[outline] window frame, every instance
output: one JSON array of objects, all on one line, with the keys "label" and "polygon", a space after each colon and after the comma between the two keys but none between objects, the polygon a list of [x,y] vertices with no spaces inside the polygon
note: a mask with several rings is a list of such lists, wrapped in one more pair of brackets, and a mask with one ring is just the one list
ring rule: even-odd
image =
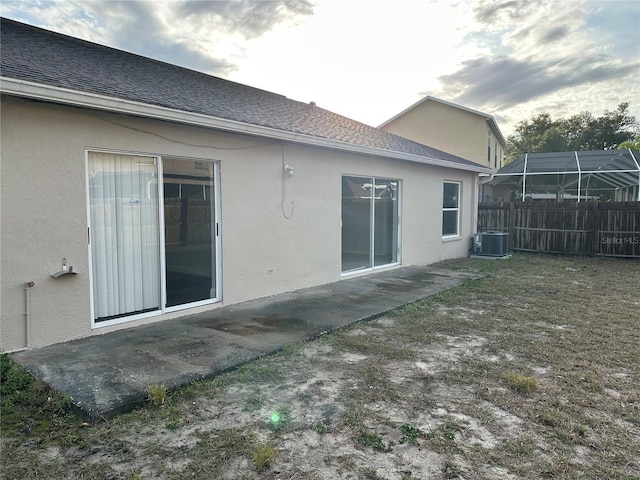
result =
[{"label": "window frame", "polygon": [[[462,181],[445,180],[443,183],[442,206],[442,223],[441,230],[443,239],[449,239],[460,238],[460,219],[461,201]],[[456,217],[456,229],[455,233],[445,233],[445,223],[444,218],[446,213],[455,211]],[[457,190],[457,194],[454,198],[456,199],[456,207],[450,207],[446,206],[446,201],[445,197],[446,191],[446,185],[455,185]]]}]

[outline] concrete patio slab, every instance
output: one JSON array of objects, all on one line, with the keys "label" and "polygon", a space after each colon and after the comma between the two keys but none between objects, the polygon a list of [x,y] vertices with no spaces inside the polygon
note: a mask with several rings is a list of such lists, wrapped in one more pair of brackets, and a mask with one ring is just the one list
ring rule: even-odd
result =
[{"label": "concrete patio slab", "polygon": [[70,396],[83,413],[90,417],[107,417],[136,407],[147,399],[146,389],[153,384],[165,384],[169,389],[184,385],[195,380],[209,378],[269,353],[273,353],[288,345],[310,339],[352,323],[378,317],[392,310],[460,284],[470,274],[429,267],[403,267],[225,307],[207,312],[12,354],[15,361],[59,392]]}]

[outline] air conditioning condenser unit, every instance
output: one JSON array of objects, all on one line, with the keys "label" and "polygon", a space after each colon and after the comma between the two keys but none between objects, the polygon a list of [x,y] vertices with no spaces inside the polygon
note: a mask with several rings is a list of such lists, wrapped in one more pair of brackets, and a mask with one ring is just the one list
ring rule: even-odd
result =
[{"label": "air conditioning condenser unit", "polygon": [[480,256],[485,256],[500,257],[508,255],[508,233],[502,232],[484,232],[475,234],[474,239],[474,245],[473,254]]}]

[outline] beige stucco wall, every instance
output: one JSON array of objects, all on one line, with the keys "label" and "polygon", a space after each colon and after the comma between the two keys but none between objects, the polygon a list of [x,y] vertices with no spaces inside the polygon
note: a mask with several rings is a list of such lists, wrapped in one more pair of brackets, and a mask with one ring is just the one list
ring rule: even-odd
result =
[{"label": "beige stucco wall", "polygon": [[[467,255],[474,224],[473,200],[477,195],[477,174],[292,144],[143,119],[3,97],[1,133],[1,300],[0,349],[9,351],[25,347],[25,283],[31,281],[31,347],[35,347],[179,316],[261,297],[341,280],[341,178],[343,174],[380,176],[402,180],[402,265],[419,265]],[[91,329],[85,173],[85,151],[93,148],[138,153],[189,157],[219,162],[221,174],[222,296],[220,304],[191,309],[110,327]],[[442,181],[446,179],[462,182],[461,239],[443,242],[441,235]],[[60,269],[63,256],[78,274],[53,279],[50,274]],[[285,163],[294,166],[294,177],[282,177],[283,151]]]},{"label": "beige stucco wall", "polygon": [[[438,102],[426,100],[414,107],[382,127],[385,130],[458,156],[485,166],[493,168],[496,136],[492,132],[491,151],[491,165],[487,163],[488,134],[490,130],[486,118],[476,114]],[[506,146],[498,141],[499,147],[503,153]]]}]

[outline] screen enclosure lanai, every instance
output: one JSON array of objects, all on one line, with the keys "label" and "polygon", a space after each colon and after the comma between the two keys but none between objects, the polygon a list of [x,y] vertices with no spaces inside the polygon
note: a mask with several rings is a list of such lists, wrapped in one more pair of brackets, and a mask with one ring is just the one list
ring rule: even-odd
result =
[{"label": "screen enclosure lanai", "polygon": [[523,200],[533,199],[566,200],[640,201],[640,166],[637,153],[630,150],[604,150],[602,151],[583,151],[536,153],[528,153],[498,171],[490,183],[496,187],[510,187],[512,199]]}]

